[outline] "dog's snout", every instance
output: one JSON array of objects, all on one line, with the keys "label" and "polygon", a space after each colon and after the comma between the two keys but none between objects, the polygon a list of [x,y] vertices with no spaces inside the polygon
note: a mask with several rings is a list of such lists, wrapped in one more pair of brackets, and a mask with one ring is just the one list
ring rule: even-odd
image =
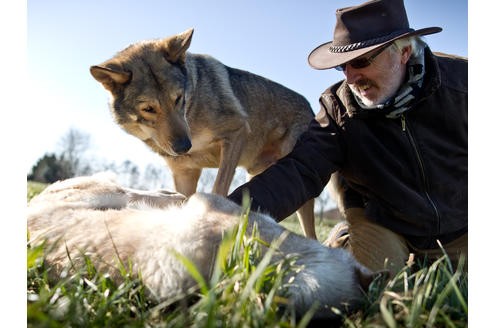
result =
[{"label": "dog's snout", "polygon": [[184,154],[188,152],[192,146],[191,142],[189,138],[185,138],[178,140],[173,143],[173,150],[178,154]]}]

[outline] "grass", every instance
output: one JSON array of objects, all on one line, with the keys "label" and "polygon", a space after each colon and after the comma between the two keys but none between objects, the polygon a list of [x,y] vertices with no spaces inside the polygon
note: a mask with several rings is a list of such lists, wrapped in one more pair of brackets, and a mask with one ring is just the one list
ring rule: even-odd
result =
[{"label": "grass", "polygon": [[346,327],[353,327],[467,327],[468,317],[467,295],[468,289],[467,273],[463,270],[464,263],[462,259],[454,272],[448,257],[444,256],[428,266],[423,266],[413,271],[410,267],[406,267],[383,286],[375,285],[370,288],[368,304],[364,310],[345,319]]},{"label": "grass", "polygon": [[27,201],[31,200],[34,196],[38,194],[42,191],[47,187],[47,184],[41,183],[40,182],[28,181],[27,186]]},{"label": "grass", "polygon": [[226,236],[218,251],[215,268],[211,279],[206,281],[191,262],[179,254],[177,256],[198,283],[198,287],[174,301],[157,304],[147,300],[144,287],[140,280],[131,277],[135,276],[125,268],[120,268],[124,283],[117,284],[104,273],[97,272],[92,262],[88,258],[83,268],[74,272],[67,269],[57,283],[50,283],[50,269],[45,266],[44,256],[50,250],[42,246],[34,247],[28,246],[28,283],[27,287],[28,303],[28,327],[148,327],[296,327],[295,315],[285,296],[287,288],[283,279],[295,269],[295,259],[287,258],[271,264],[270,259],[275,251],[276,245],[271,248],[265,256],[261,257],[261,248],[266,245],[259,240],[256,228],[251,235],[246,233],[247,214],[245,214],[241,225],[233,232]]},{"label": "grass", "polygon": [[[213,277],[207,281],[200,276],[194,266],[188,260],[177,255],[198,283],[198,287],[177,300],[158,304],[147,298],[142,282],[124,267],[121,268],[122,283],[113,282],[105,272],[97,272],[89,259],[83,268],[76,271],[67,270],[57,280],[52,280],[50,270],[45,264],[44,257],[50,250],[45,247],[27,247],[27,327],[281,327],[306,327],[312,313],[298,321],[288,305],[285,293],[287,289],[283,279],[298,269],[294,264],[294,259],[288,258],[269,265],[270,251],[264,258],[261,254],[262,241],[258,239],[256,231],[251,234],[246,234],[244,219],[238,229],[226,237],[218,251]],[[448,258],[444,256],[432,264],[412,268],[407,266],[389,281],[377,280],[371,286],[362,309],[349,315],[342,315],[342,327],[467,327],[468,317],[467,295],[468,282],[462,261],[454,268]],[[300,232],[297,219],[291,218],[282,223],[288,228]],[[328,231],[331,226],[319,220],[318,230]],[[326,237],[327,232],[323,232],[320,241]]]}]

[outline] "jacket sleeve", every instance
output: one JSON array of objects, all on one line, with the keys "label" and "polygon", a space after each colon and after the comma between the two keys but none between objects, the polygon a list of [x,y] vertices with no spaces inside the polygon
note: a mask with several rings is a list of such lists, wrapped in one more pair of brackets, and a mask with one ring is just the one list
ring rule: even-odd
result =
[{"label": "jacket sleeve", "polygon": [[238,187],[228,198],[239,204],[242,204],[243,194],[247,192],[251,200],[251,208],[256,211],[268,213],[279,222],[294,212],[307,201],[318,196],[326,186],[332,173],[340,167],[343,156],[339,140],[339,133],[337,125],[329,116],[323,104],[320,111],[310,124],[307,131],[300,136],[292,152],[242,186]]}]

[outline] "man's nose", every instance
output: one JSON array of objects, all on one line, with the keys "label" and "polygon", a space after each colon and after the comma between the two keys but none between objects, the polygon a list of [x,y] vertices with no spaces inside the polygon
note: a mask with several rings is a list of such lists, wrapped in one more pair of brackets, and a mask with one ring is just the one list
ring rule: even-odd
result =
[{"label": "man's nose", "polygon": [[362,74],[361,74],[359,69],[356,69],[351,66],[352,65],[346,64],[346,66],[344,72],[345,77],[348,84],[353,84],[357,81],[362,78]]}]

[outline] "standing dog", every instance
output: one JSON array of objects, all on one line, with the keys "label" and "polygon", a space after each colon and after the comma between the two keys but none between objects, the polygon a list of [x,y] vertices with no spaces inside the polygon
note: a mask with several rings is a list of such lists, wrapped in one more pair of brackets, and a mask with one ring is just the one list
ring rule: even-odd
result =
[{"label": "standing dog", "polygon": [[[304,97],[281,85],[254,74],[226,66],[210,56],[187,53],[193,33],[191,29],[182,33],[161,40],[147,41],[133,44],[102,64],[90,68],[91,75],[112,94],[111,110],[116,121],[126,132],[137,137],[165,159],[172,172],[176,191],[188,196],[195,192],[202,167],[219,168],[212,192],[226,196],[237,166],[243,166],[251,176],[258,174],[291,151],[298,137],[307,127],[314,114],[308,102]],[[313,199],[298,210],[298,216],[306,236],[315,238]]]},{"label": "standing dog", "polygon": [[[197,284],[174,254],[179,253],[188,258],[195,264],[205,279],[210,279],[217,250],[226,231],[238,225],[241,215],[241,207],[221,196],[212,194],[195,194],[182,204],[176,204],[184,200],[183,196],[176,194],[138,192],[121,187],[108,177],[96,176],[75,178],[52,184],[29,203],[27,220],[32,247],[44,243],[50,250],[46,255],[46,261],[57,278],[69,265],[77,267],[84,264],[84,256],[88,256],[98,270],[105,270],[115,279],[119,279],[119,263],[132,263],[132,274],[139,273],[150,294],[160,301],[171,299]],[[355,261],[346,250],[328,248],[318,242],[287,231],[270,217],[262,214],[251,212],[248,217],[247,234],[251,235],[254,224],[258,226],[260,238],[269,244],[279,240],[282,235],[286,235],[276,251],[278,258],[295,255],[297,266],[301,267],[291,279],[288,291],[289,298],[299,316],[305,313],[318,301],[321,306],[314,317],[319,318],[332,317],[331,306],[341,308],[344,302],[352,309],[362,298],[362,288],[367,289],[372,277],[370,272]]]}]

